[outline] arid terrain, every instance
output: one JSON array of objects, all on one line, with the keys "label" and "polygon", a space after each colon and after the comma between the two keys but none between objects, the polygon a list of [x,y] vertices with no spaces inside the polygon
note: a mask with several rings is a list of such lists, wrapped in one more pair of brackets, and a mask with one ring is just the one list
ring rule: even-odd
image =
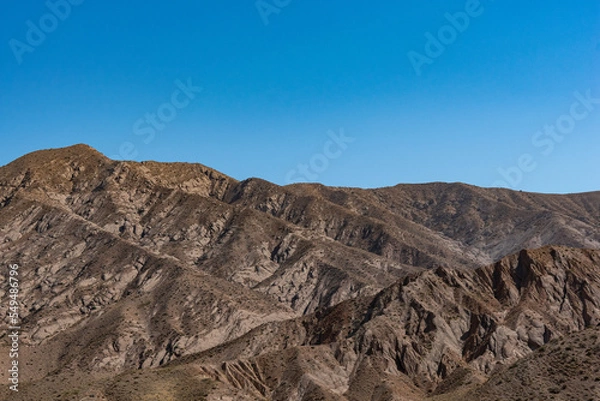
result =
[{"label": "arid terrain", "polygon": [[335,188],[311,183],[280,186],[255,178],[239,181],[199,164],[113,161],[84,144],[32,153],[0,168],[0,251],[4,273],[0,277],[0,300],[4,312],[8,311],[8,265],[19,264],[20,303],[19,392],[9,390],[9,318],[6,312],[0,334],[0,400],[146,401],[255,400],[301,401],[600,400],[600,192],[565,195],[550,195],[440,183],[405,185],[377,189]]}]

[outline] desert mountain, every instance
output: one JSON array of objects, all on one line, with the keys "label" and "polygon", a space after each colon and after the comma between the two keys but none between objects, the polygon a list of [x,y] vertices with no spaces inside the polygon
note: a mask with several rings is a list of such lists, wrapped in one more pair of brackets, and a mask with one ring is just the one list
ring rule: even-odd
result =
[{"label": "desert mountain", "polygon": [[[0,400],[262,400],[367,400],[371,401],[441,399],[469,393],[470,399],[504,399],[506,385],[517,389],[514,373],[551,356],[541,351],[575,337],[594,359],[596,328],[600,322],[600,192],[568,195],[546,195],[452,184],[401,185],[380,189],[334,188],[313,184],[280,186],[258,179],[239,181],[199,164],[113,161],[85,145],[35,152],[0,168],[0,250],[5,264],[18,263],[21,271],[21,386],[18,395],[1,388]],[[597,397],[592,383],[599,373],[590,371],[584,390],[566,393]],[[8,355],[8,339],[2,330],[0,355]],[[2,275],[0,294],[6,300],[7,276]],[[566,350],[552,353],[574,359]]]}]

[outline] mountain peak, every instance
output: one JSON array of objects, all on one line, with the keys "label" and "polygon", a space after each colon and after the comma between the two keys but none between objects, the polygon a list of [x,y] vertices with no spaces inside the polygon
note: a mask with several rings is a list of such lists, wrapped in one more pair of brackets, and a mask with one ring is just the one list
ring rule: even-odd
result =
[{"label": "mountain peak", "polygon": [[38,168],[47,168],[49,164],[55,164],[64,161],[72,162],[78,160],[92,160],[108,162],[110,160],[97,150],[85,144],[76,144],[67,147],[59,148],[53,148],[35,151],[27,154],[6,165],[5,167]]},{"label": "mountain peak", "polygon": [[85,172],[86,178],[91,173],[97,175],[101,171],[106,169],[113,162],[98,151],[87,145],[78,144],[69,147],[40,150],[27,154],[0,168],[0,184],[5,186],[20,187],[32,186],[39,187],[43,190],[70,189],[73,178]]}]

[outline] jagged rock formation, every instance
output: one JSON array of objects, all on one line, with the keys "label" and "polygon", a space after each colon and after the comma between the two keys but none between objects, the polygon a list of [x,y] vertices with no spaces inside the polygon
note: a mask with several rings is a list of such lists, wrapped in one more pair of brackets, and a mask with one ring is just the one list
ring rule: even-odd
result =
[{"label": "jagged rock formation", "polygon": [[[473,270],[438,268],[408,276],[374,296],[343,302],[336,306],[283,325],[260,327],[234,342],[186,359],[185,363],[198,364],[210,377],[254,390],[256,394],[283,400],[290,395],[289,390],[278,398],[279,387],[272,393],[264,390],[273,386],[260,379],[271,374],[280,387],[293,385],[283,369],[305,360],[302,368],[294,367],[296,392],[308,382],[330,396],[339,395],[339,399],[373,399],[382,383],[409,379],[422,394],[439,393],[458,376],[483,377],[515,362],[552,340],[586,328],[600,326],[600,251],[547,247],[537,250],[520,252],[489,266]],[[271,368],[282,354],[290,353],[291,361],[283,367]],[[257,338],[261,339],[257,349]]]},{"label": "jagged rock formation", "polygon": [[[600,196],[600,192],[570,195],[544,195],[439,183],[365,190],[304,184],[281,187],[256,178],[239,182],[200,164],[114,162],[83,144],[68,148],[31,153],[0,169],[0,249],[4,261],[21,265],[21,291],[23,386],[18,399],[80,399],[74,389],[93,391],[94,399],[123,400],[162,394],[163,399],[198,399],[351,400],[389,400],[443,397],[472,389],[557,338],[600,324],[600,251]],[[184,382],[190,393],[173,390]],[[64,386],[52,382],[52,377],[59,377]],[[5,299],[6,284],[0,294]]]}]

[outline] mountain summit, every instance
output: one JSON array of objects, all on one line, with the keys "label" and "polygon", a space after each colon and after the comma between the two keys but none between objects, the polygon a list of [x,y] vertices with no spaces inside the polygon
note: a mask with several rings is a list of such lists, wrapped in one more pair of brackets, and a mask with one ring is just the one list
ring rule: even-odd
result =
[{"label": "mountain summit", "polygon": [[[276,185],[260,179],[236,180],[201,164],[113,161],[84,144],[66,148],[34,152],[0,168],[0,247],[5,263],[19,265],[21,334],[20,343],[21,388],[17,394],[0,388],[2,400],[292,400],[389,401],[394,400],[513,399],[510,391],[522,385],[513,374],[544,360],[557,368],[531,371],[530,385],[541,392],[548,375],[564,382],[547,395],[598,400],[598,341],[600,318],[600,192],[566,195],[549,195],[439,183],[370,189],[328,187],[316,184]],[[581,373],[569,361],[576,357],[591,370]],[[1,276],[1,298],[7,300],[7,274]],[[0,352],[8,356],[10,340],[3,334]],[[563,346],[569,340],[577,341],[577,352]],[[8,365],[2,366],[2,380],[7,380]]]}]

